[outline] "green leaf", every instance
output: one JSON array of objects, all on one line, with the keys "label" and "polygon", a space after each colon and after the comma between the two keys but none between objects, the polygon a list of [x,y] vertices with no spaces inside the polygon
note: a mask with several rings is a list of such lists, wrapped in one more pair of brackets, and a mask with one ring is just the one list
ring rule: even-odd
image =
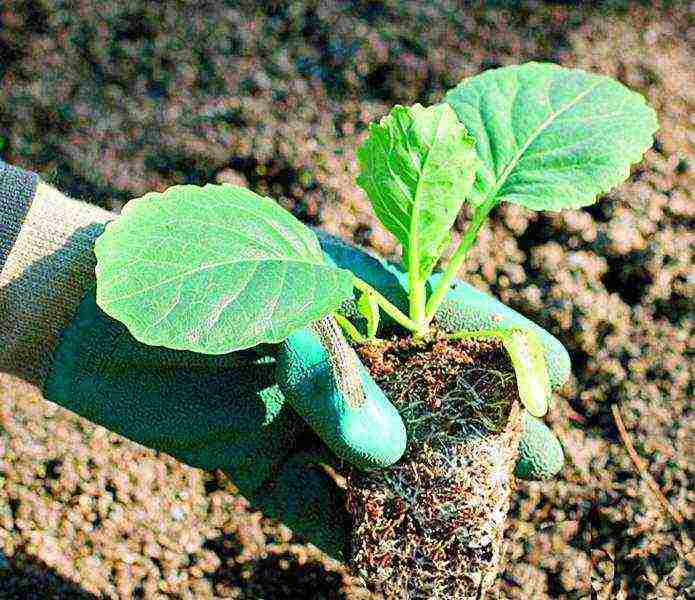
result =
[{"label": "green leaf", "polygon": [[359,312],[367,321],[367,337],[372,338],[376,337],[380,316],[379,306],[374,294],[367,292],[363,292],[357,302],[357,308]]},{"label": "green leaf", "polygon": [[539,336],[535,331],[526,329],[501,330],[499,336],[510,358],[515,372],[520,400],[532,416],[543,417],[547,413],[551,392],[549,375],[542,343]]},{"label": "green leaf", "polygon": [[425,108],[417,104],[411,107],[397,106],[377,124],[370,124],[369,136],[357,151],[360,172],[357,181],[367,194],[380,221],[403,244],[405,265],[423,280],[428,276],[451,238],[449,231],[463,203],[470,193],[474,181],[477,160],[474,148],[474,142],[449,106],[441,104]]},{"label": "green leaf", "polygon": [[631,164],[638,162],[652,143],[658,124],[654,110],[646,104],[644,97],[608,77],[546,63],[529,63],[491,70],[465,80],[444,97],[474,137],[480,162],[471,202],[478,205],[491,198],[516,203],[535,210],[555,210],[580,207],[594,203],[599,196],[628,178]]},{"label": "green leaf", "polygon": [[119,219],[108,225],[95,244],[98,305],[109,315],[125,324],[136,339],[147,344],[211,354],[221,354],[266,343],[279,342],[295,330],[332,312],[352,293],[352,273],[326,264],[315,234],[273,201],[240,187],[228,185],[182,186],[171,187],[163,193],[150,193],[127,204]]}]

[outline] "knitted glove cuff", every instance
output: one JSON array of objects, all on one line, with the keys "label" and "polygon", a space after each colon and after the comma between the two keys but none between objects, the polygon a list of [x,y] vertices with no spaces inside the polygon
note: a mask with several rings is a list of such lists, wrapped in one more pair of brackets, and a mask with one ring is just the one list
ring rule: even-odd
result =
[{"label": "knitted glove cuff", "polygon": [[[0,370],[17,376],[42,387],[49,371],[60,333],[71,321],[86,290],[94,281],[95,258],[93,252],[93,242],[103,229],[104,224],[117,216],[108,211],[71,199],[39,180],[33,199],[26,210],[27,201],[5,191],[0,208],[0,223],[3,223],[2,243],[10,247],[0,278]],[[4,224],[19,222],[19,231],[5,235]],[[14,237],[13,245],[10,236]]]},{"label": "knitted glove cuff", "polygon": [[15,242],[35,192],[38,181],[38,175],[7,164],[0,160],[0,274]]}]

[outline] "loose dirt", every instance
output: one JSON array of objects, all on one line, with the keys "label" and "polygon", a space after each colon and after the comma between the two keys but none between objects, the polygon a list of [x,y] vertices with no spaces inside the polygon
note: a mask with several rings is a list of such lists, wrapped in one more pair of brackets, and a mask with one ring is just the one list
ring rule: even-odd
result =
[{"label": "loose dirt", "polygon": [[[416,0],[282,3],[127,0],[120,2],[15,0],[0,7],[0,136],[6,140],[2,157],[41,175],[74,196],[117,210],[128,199],[178,183],[236,182],[273,196],[303,220],[395,259],[395,241],[378,225],[355,181],[355,152],[369,122],[386,114],[393,104],[436,103],[458,80],[487,68],[532,60],[549,60],[610,75],[643,94],[658,113],[660,128],[653,147],[625,185],[586,210],[536,214],[511,205],[499,208],[485,228],[460,275],[546,327],[568,347],[573,361],[573,379],[557,397],[547,421],[562,441],[568,465],[553,482],[521,483],[513,497],[505,566],[494,591],[501,599],[580,599],[597,590],[600,598],[686,598],[694,596],[692,526],[695,482],[693,398],[693,261],[695,210],[695,73],[695,14],[689,1],[514,2],[512,7]],[[74,598],[87,592],[109,597],[214,598],[305,598],[307,588],[318,598],[353,597],[333,563],[315,555],[309,546],[285,542],[290,534],[235,495],[217,488],[210,476],[119,438],[45,401],[25,387],[3,377],[0,391],[0,498],[1,592],[8,598]],[[686,518],[686,528],[675,526],[639,476],[620,441],[610,408],[617,403],[635,447],[668,499]],[[100,506],[109,507],[97,528],[90,519]]]}]

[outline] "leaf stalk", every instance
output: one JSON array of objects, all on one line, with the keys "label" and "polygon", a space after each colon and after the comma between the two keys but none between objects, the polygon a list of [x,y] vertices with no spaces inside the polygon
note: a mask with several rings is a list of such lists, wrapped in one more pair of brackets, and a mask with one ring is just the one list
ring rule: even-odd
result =
[{"label": "leaf stalk", "polygon": [[357,328],[353,325],[351,321],[341,314],[337,312],[333,312],[333,317],[348,337],[356,343],[361,344],[367,343],[369,339],[361,334]]},{"label": "leaf stalk", "polygon": [[426,325],[429,325],[446,295],[453,280],[459,271],[466,257],[468,251],[473,244],[479,231],[492,209],[496,206],[498,202],[497,198],[493,195],[476,208],[471,221],[468,227],[462,237],[460,243],[443,274],[441,280],[426,304],[425,321]]},{"label": "leaf stalk", "polygon": [[425,317],[426,311],[426,299],[425,282],[419,279],[416,272],[409,272],[409,299],[410,317],[418,327],[415,333],[416,337],[420,337],[427,333],[428,325]]},{"label": "leaf stalk", "polygon": [[421,328],[414,321],[407,316],[370,285],[362,280],[358,277],[353,275],[353,286],[363,292],[371,294],[378,304],[384,311],[388,315],[405,328],[414,332],[418,332]]}]

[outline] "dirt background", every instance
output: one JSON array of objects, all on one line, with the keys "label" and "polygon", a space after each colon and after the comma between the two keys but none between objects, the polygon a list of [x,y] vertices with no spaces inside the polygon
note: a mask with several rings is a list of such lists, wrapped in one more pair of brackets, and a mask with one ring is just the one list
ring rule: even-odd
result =
[{"label": "dirt background", "polygon": [[[393,103],[435,102],[462,78],[489,68],[536,58],[607,73],[644,94],[658,112],[661,128],[643,164],[635,168],[629,182],[586,210],[536,214],[511,205],[500,207],[465,266],[465,277],[545,326],[566,344],[573,358],[573,377],[547,419],[565,446],[568,463],[561,476],[549,483],[520,483],[513,504],[506,565],[494,592],[500,598],[590,598],[592,586],[598,598],[695,598],[693,524],[695,427],[692,412],[693,286],[695,135],[695,4],[688,2],[515,2],[509,7],[437,1],[248,3],[185,1],[162,3],[152,1],[14,0],[0,5],[0,135],[6,139],[3,158],[40,174],[69,194],[116,210],[130,198],[180,182],[237,181],[274,196],[302,220],[392,256],[394,242],[377,224],[355,182],[355,150],[370,121],[386,113]],[[221,488],[213,477],[131,443],[45,402],[30,390],[5,377],[0,388],[0,598],[211,598],[350,598],[340,567],[300,544],[288,543],[291,532],[250,509],[244,499]],[[617,404],[640,456],[672,505],[686,517],[680,528],[664,513],[621,446],[610,408]]]}]

